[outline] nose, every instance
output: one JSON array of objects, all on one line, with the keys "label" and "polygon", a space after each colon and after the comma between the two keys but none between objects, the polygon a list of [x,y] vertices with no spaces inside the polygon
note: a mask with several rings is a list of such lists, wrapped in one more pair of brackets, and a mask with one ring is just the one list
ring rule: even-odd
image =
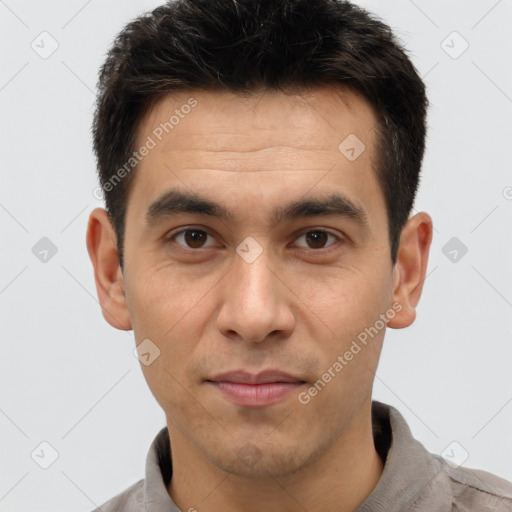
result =
[{"label": "nose", "polygon": [[217,319],[218,329],[225,336],[231,339],[253,343],[265,341],[271,337],[277,339],[288,338],[294,329],[295,321],[293,310],[293,294],[287,286],[282,272],[278,270],[278,265],[273,265],[267,256],[268,251],[264,251],[256,260],[249,263],[237,255],[232,268],[222,283],[222,304]]}]

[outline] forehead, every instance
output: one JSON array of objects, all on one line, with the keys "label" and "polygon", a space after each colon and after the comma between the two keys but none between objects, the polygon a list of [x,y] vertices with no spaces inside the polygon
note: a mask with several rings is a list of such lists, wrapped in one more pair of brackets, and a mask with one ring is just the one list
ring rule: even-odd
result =
[{"label": "forehead", "polygon": [[[375,157],[376,115],[368,102],[355,93],[338,87],[318,87],[291,93],[265,90],[242,96],[226,91],[182,91],[168,95],[159,101],[140,122],[137,133],[136,150],[151,146],[137,166],[131,187],[128,211],[135,210],[138,218],[145,215],[149,206],[167,190],[178,186],[204,196],[209,195],[232,206],[231,210],[244,209],[257,202],[261,205],[283,201],[283,192],[299,197],[314,189],[318,192],[337,191],[359,203],[381,193],[372,166]],[[373,197],[370,208],[384,207],[383,198]]]},{"label": "forehead", "polygon": [[[288,145],[296,150],[333,147],[351,133],[370,143],[376,126],[376,117],[373,107],[359,94],[341,87],[321,86],[288,93],[270,90],[262,90],[251,93],[238,94],[228,91],[183,91],[170,94],[157,102],[139,124],[137,135],[138,142],[143,143],[146,136],[156,131],[156,138],[164,137],[169,150],[172,143],[180,143],[183,150],[185,144],[203,143],[198,149],[223,149],[224,143],[228,141],[230,149],[255,150],[263,144],[270,146]],[[290,146],[291,138],[295,143]]]}]

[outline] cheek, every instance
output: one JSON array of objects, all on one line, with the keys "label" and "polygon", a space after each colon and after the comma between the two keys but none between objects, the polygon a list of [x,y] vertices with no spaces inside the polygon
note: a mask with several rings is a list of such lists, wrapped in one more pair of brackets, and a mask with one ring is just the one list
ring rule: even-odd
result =
[{"label": "cheek", "polygon": [[153,336],[157,339],[167,340],[184,323],[190,323],[190,318],[197,318],[205,304],[204,297],[207,291],[215,285],[215,281],[212,276],[188,275],[186,271],[168,266],[158,269],[139,273],[134,276],[129,290],[130,298],[129,302],[130,314],[134,320],[134,331],[141,336],[146,337]]},{"label": "cheek", "polygon": [[375,269],[350,268],[352,269],[328,269],[327,274],[313,277],[305,276],[298,285],[296,294],[303,299],[308,312],[302,318],[310,318],[311,328],[318,333],[319,339],[326,336],[334,342],[332,346],[337,350],[363,330],[373,324],[388,307],[389,300],[391,293],[386,274]]},{"label": "cheek", "polygon": [[[308,292],[308,305],[315,314],[306,315],[311,319],[311,332],[314,345],[313,349],[319,360],[319,375],[312,399],[314,409],[335,410],[340,411],[334,415],[333,424],[342,420],[339,415],[347,414],[370,393],[382,346],[386,326],[379,321],[380,317],[389,307],[389,291],[384,274],[375,267],[374,269],[364,268],[341,272],[331,272],[331,276],[319,285],[313,280]],[[377,320],[379,324],[375,327]]]},{"label": "cheek", "polygon": [[198,319],[203,317],[208,318],[204,311],[205,301],[200,301],[205,292],[202,286],[185,286],[185,280],[178,277],[178,273],[174,272],[171,280],[171,272],[156,272],[150,276],[141,274],[131,282],[129,306],[135,338],[138,344],[149,338],[156,346],[160,354],[149,366],[141,365],[144,376],[157,401],[164,407],[163,399],[172,401],[183,394],[180,384],[184,385],[187,380],[187,369],[197,345],[201,339],[202,325]]},{"label": "cheek", "polygon": [[178,365],[172,368],[169,364],[168,354],[162,356],[149,367],[143,367],[143,374],[148,386],[157,402],[164,411],[168,414],[172,411],[172,419],[180,416],[189,417],[196,415],[201,418],[200,409],[194,406],[198,403],[194,396],[194,390],[189,388],[188,383],[185,382],[184,377],[180,372],[180,368],[184,365]]}]

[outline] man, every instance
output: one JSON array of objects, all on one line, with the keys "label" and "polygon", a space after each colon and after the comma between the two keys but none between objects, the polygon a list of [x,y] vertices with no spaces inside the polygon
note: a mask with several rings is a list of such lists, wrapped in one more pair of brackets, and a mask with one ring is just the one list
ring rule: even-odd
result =
[{"label": "man", "polygon": [[512,510],[512,484],[485,472],[452,467],[414,440],[401,414],[393,408],[372,400],[372,387],[386,329],[411,326],[423,287],[433,230],[431,217],[423,212],[411,216],[424,149],[427,100],[423,82],[387,26],[347,2],[331,0],[183,0],[169,3],[130,23],[116,40],[100,73],[98,104],[93,126],[94,144],[107,210],[97,208],[90,214],[87,241],[104,318],[116,329],[133,330],[145,379],[166,416],[167,426],[158,434],[148,453],[145,478],[100,507],[104,511],[383,511]]}]

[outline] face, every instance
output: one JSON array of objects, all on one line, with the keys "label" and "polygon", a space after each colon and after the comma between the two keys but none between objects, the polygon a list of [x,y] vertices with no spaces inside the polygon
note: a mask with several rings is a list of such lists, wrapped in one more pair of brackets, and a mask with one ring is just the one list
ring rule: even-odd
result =
[{"label": "face", "polygon": [[[177,439],[221,469],[240,475],[284,475],[299,470],[346,436],[369,410],[372,386],[387,322],[401,328],[412,321],[410,309],[399,293],[409,293],[415,286],[400,281],[400,264],[392,267],[385,202],[372,165],[378,158],[375,152],[376,114],[365,100],[351,92],[325,87],[294,94],[265,91],[244,98],[227,92],[178,92],[161,100],[140,124],[136,147],[152,146],[138,165],[128,201],[126,221],[124,273],[111,271],[118,292],[103,292],[104,313],[117,328],[133,328],[137,344],[150,339],[148,361],[160,355],[142,369],[150,389],[165,412],[172,442]],[[244,372],[253,376],[268,370],[283,372],[289,377],[266,375],[273,384],[250,385],[232,382],[241,376],[221,377],[225,372]]]}]

